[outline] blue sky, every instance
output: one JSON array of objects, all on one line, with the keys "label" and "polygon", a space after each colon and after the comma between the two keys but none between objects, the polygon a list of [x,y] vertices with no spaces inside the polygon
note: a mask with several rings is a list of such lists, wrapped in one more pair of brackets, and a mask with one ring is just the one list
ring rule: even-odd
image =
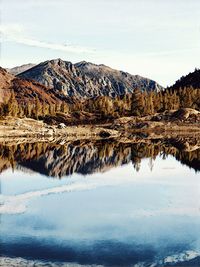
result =
[{"label": "blue sky", "polygon": [[81,0],[1,0],[1,66],[10,67],[26,63],[38,63],[47,59],[60,58],[73,62],[73,63],[84,60],[96,63],[102,63],[121,70],[151,78],[165,86],[171,84],[181,76],[200,67],[200,0]]}]

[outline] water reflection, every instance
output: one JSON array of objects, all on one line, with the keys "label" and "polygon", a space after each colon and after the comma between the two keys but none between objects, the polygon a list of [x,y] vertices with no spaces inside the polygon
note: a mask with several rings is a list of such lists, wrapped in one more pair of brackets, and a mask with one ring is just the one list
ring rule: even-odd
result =
[{"label": "water reflection", "polygon": [[94,142],[86,141],[76,141],[67,143],[63,145],[58,144],[38,143],[26,143],[15,145],[0,145],[0,172],[2,172],[8,168],[29,170],[53,177],[60,177],[73,174],[73,173],[90,174],[97,172],[103,172],[111,168],[123,165],[132,162],[134,168],[139,171],[141,160],[145,158],[150,158],[150,168],[153,168],[153,160],[160,154],[164,160],[170,154],[183,164],[184,164],[198,172],[200,169],[200,148],[197,141],[193,137],[192,142],[184,139],[172,139],[147,141],[132,143],[124,143],[113,140],[103,140]]},{"label": "water reflection", "polygon": [[[0,178],[2,193],[0,197],[1,230],[0,235],[0,266],[19,266],[87,266],[108,266],[145,267],[168,266],[200,266],[200,239],[199,235],[200,223],[200,190],[199,185],[200,151],[197,139],[179,139],[141,140],[130,142],[112,140],[68,142],[64,144],[55,143],[29,143],[17,144],[9,143],[0,145]],[[62,177],[62,179],[50,179],[46,177]]]}]

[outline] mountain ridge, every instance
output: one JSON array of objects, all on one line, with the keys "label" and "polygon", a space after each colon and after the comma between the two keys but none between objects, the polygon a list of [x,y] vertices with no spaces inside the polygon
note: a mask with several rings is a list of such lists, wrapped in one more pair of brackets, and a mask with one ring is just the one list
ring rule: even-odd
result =
[{"label": "mountain ridge", "polygon": [[17,75],[17,77],[34,80],[65,95],[70,97],[74,96],[78,98],[89,98],[101,96],[109,96],[113,98],[117,96],[124,95],[128,93],[132,93],[137,87],[142,91],[162,91],[164,88],[154,81],[150,79],[137,75],[132,75],[126,72],[116,70],[102,64],[98,65],[90,62],[82,61],[74,64],[69,61],[64,61],[61,59],[54,59],[52,60],[44,61],[30,69],[27,70]]},{"label": "mountain ridge", "polygon": [[6,70],[10,73],[14,75],[17,75],[27,70],[32,68],[32,67],[36,66],[36,64],[30,63],[26,64],[25,64],[11,68],[7,68]]},{"label": "mountain ridge", "polygon": [[23,104],[27,104],[27,102],[33,102],[37,96],[41,102],[45,102],[49,104],[54,104],[59,102],[60,100],[59,96],[51,89],[46,87],[41,84],[37,83],[37,82],[24,79],[21,79],[8,72],[7,70],[0,67],[0,103],[5,103],[11,96],[12,92],[14,92],[17,102]]},{"label": "mountain ridge", "polygon": [[197,68],[192,72],[188,73],[188,74],[183,76],[174,83],[170,88],[175,89],[177,89],[187,87],[193,87],[195,89],[200,89],[200,69],[197,69]]}]

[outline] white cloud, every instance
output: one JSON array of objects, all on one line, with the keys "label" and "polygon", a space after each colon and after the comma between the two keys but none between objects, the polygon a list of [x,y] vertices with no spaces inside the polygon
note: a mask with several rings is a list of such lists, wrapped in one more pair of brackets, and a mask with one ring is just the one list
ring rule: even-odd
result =
[{"label": "white cloud", "polygon": [[12,41],[17,43],[29,46],[43,48],[55,50],[64,52],[77,53],[87,53],[91,54],[95,53],[95,49],[74,45],[66,44],[52,43],[34,39],[27,37],[26,37],[24,29],[21,25],[15,24],[9,24],[7,25],[1,25],[0,28],[0,32],[2,40]]}]

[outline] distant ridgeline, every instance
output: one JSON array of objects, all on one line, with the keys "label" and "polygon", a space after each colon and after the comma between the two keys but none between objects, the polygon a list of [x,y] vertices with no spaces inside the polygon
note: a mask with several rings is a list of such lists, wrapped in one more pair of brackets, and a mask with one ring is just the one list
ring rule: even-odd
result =
[{"label": "distant ridgeline", "polygon": [[176,82],[172,87],[173,89],[177,89],[187,87],[185,88],[191,87],[195,89],[200,89],[200,69],[195,69],[195,71],[188,74],[189,75],[183,76],[177,81]]},{"label": "distant ridgeline", "polygon": [[0,145],[0,173],[9,168],[18,169],[30,172],[34,171],[49,176],[56,177],[60,177],[73,174],[73,173],[88,174],[99,172],[103,172],[115,167],[123,165],[132,162],[134,168],[138,171],[140,167],[141,160],[145,158],[150,158],[150,168],[153,168],[153,161],[158,155],[162,155],[164,159],[167,155],[171,155],[183,164],[197,171],[200,171],[200,148],[195,145],[195,140],[192,140],[192,143],[189,147],[187,141],[183,139],[167,139],[162,142],[159,140],[152,142],[147,141],[135,143],[120,143],[116,141],[102,141],[89,142],[79,141],[69,142],[64,145],[41,143],[27,143],[15,145]]},{"label": "distant ridgeline", "polygon": [[179,80],[171,87],[164,89],[154,81],[142,77],[137,75],[133,75],[120,71],[114,70],[106,66],[83,62],[75,64],[58,59],[58,60],[47,61],[33,67],[15,76],[8,72],[4,69],[0,68],[0,116],[9,116],[28,117],[36,119],[42,119],[48,123],[61,122],[68,124],[83,122],[92,122],[111,119],[126,116],[130,116],[134,115],[139,116],[150,115],[168,110],[175,110],[181,108],[192,108],[200,110],[200,71],[196,70]]}]

